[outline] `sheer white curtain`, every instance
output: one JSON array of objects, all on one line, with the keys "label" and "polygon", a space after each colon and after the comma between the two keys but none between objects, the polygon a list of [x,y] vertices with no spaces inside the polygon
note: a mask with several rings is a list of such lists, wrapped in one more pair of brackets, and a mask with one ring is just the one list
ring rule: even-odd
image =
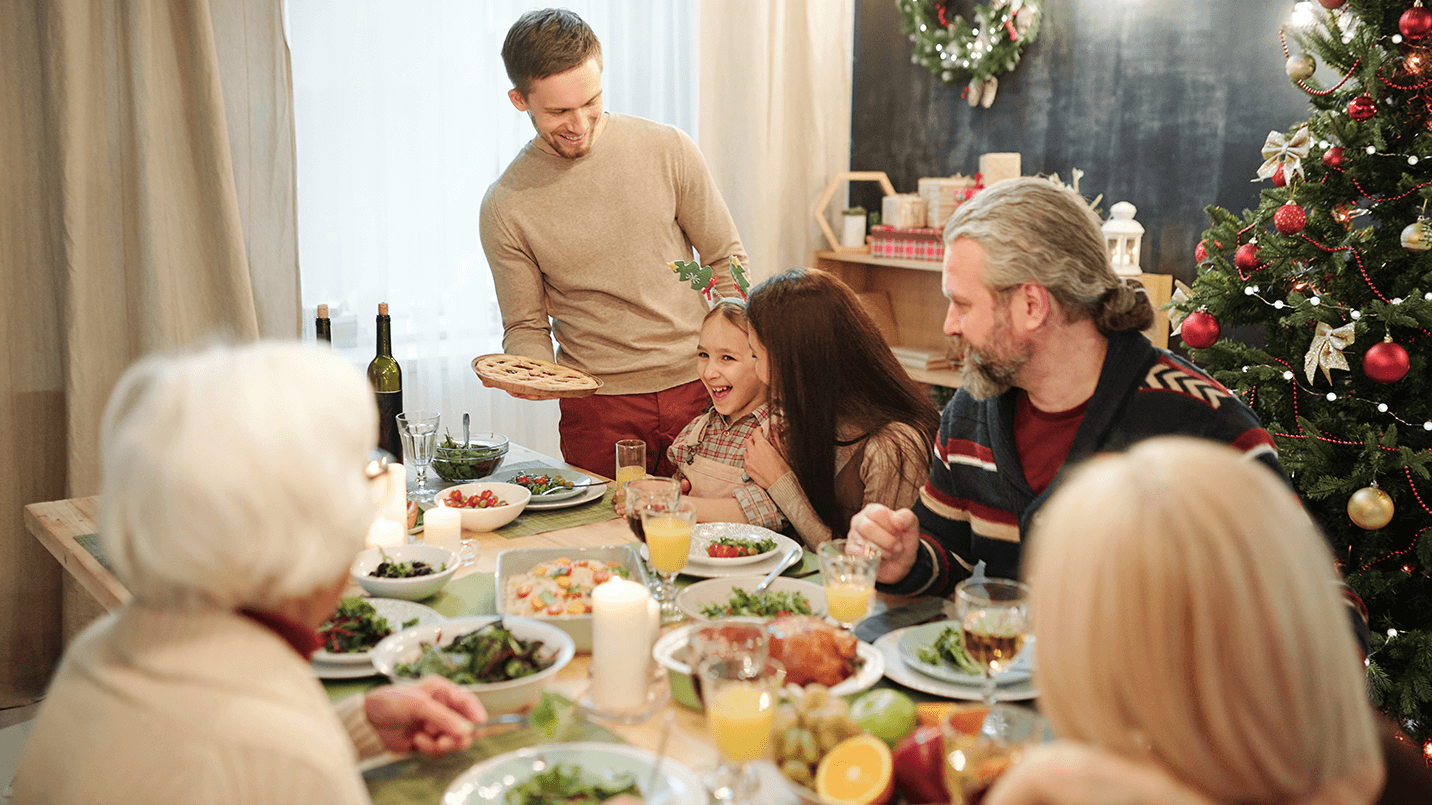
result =
[{"label": "sheer white curtain", "polygon": [[[394,350],[403,370],[405,407],[439,409],[446,427],[459,436],[462,412],[470,412],[474,431],[492,430],[549,455],[558,455],[556,402],[523,402],[482,386],[469,366],[474,356],[501,351],[501,319],[476,228],[482,194],[534,133],[528,118],[510,106],[500,49],[507,30],[523,11],[554,4],[530,0],[287,0],[296,123],[300,274],[308,338],[316,305],[329,304],[335,348],[361,367],[374,355],[377,303],[388,302],[392,313]],[[697,0],[564,0],[594,28],[603,45],[606,108],[672,124],[697,137]]]}]

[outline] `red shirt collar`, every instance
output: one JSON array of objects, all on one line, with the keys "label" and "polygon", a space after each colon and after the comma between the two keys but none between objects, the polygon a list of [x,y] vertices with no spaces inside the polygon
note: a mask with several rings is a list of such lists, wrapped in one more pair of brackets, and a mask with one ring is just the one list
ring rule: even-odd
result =
[{"label": "red shirt collar", "polygon": [[306,660],[310,660],[315,651],[322,646],[322,640],[315,630],[279,614],[247,608],[238,610],[241,614],[269,629],[279,636]]}]

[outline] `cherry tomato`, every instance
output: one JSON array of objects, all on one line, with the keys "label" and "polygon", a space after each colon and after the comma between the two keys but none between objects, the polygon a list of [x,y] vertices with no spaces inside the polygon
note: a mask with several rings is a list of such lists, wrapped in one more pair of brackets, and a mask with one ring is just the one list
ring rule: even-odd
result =
[{"label": "cherry tomato", "polygon": [[531,594],[533,589],[531,584],[517,587],[516,593],[517,597],[524,598]]}]

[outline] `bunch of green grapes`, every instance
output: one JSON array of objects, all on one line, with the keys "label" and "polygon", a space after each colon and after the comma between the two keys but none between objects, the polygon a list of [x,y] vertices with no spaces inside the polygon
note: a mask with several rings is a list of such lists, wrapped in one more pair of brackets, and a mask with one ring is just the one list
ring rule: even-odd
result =
[{"label": "bunch of green grapes", "polygon": [[785,776],[799,785],[813,787],[816,767],[824,754],[837,744],[860,733],[862,729],[850,716],[848,703],[840,697],[832,696],[826,686],[812,683],[804,687],[789,683],[782,691],[782,700],[775,713],[773,729],[773,754],[776,763]]}]

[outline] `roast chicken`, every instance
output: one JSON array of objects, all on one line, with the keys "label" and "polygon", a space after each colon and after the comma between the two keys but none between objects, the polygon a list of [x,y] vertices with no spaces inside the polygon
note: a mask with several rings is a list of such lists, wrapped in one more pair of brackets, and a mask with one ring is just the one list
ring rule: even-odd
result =
[{"label": "roast chicken", "polygon": [[781,662],[785,669],[785,682],[803,686],[812,682],[831,687],[847,678],[855,671],[857,638],[847,631],[831,625],[818,618],[800,615],[791,615],[774,619],[769,626],[770,634],[769,655]]}]

